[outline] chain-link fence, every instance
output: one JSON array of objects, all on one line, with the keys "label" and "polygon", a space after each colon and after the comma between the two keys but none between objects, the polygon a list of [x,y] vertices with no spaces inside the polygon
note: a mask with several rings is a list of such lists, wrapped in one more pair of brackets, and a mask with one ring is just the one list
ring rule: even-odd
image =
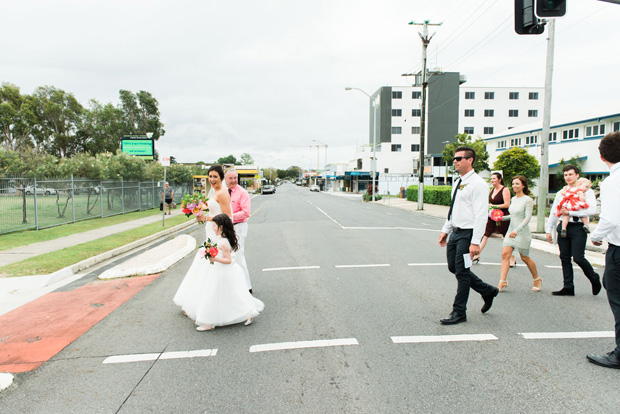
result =
[{"label": "chain-link fence", "polygon": [[[68,179],[46,179],[42,180],[22,178],[0,178],[0,234],[25,229],[39,229],[97,217],[103,217],[156,208],[160,206],[163,181],[127,181],[80,179],[72,177]],[[192,183],[170,183],[175,200],[180,200],[184,194],[193,192]]]}]

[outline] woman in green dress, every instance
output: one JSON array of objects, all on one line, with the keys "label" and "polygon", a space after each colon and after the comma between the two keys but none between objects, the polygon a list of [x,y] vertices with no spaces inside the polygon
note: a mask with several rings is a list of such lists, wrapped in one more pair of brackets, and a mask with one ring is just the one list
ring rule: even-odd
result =
[{"label": "woman in green dress", "polygon": [[538,275],[536,264],[529,256],[529,251],[532,239],[529,225],[532,215],[534,202],[529,196],[530,192],[528,187],[527,180],[523,175],[518,175],[511,179],[511,185],[515,196],[512,198],[509,209],[509,215],[503,217],[502,221],[510,220],[510,225],[507,231],[507,235],[504,239],[502,252],[501,273],[498,288],[500,292],[509,285],[506,280],[510,265],[510,259],[514,250],[518,250],[521,258],[528,268],[533,278],[533,291],[541,291],[542,280]]}]

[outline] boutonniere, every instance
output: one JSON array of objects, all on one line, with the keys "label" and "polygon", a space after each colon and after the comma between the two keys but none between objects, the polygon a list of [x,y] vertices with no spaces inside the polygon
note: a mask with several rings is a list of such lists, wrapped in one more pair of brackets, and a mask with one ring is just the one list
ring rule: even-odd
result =
[{"label": "boutonniere", "polygon": [[463,190],[464,188],[465,187],[469,184],[467,183],[463,184],[462,183],[459,187],[459,190]]}]

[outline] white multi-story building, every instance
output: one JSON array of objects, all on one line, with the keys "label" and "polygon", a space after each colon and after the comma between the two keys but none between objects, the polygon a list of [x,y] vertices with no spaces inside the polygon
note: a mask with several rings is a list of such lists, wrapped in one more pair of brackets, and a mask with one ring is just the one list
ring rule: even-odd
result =
[{"label": "white multi-story building", "polygon": [[[599,158],[598,145],[601,139],[608,133],[620,130],[620,112],[616,114],[577,118],[573,115],[567,115],[552,117],[549,138],[548,154],[549,170],[549,188],[553,190],[562,186],[555,173],[559,171],[562,160],[567,161],[573,158],[580,160],[582,171],[581,176],[593,180],[602,178],[609,174],[608,168]],[[489,138],[485,139],[490,157],[489,164],[493,164],[501,153],[512,147],[521,147],[525,149],[540,161],[541,153],[540,143],[542,131],[542,120],[534,123],[519,126]]]},{"label": "white multi-story building", "polygon": [[[441,156],[445,144],[455,141],[456,134],[467,133],[475,137],[487,138],[497,132],[542,118],[544,89],[533,87],[464,87],[465,78],[457,73],[435,73],[430,77],[427,92],[427,131],[425,141],[425,159],[424,175],[426,184],[437,184],[450,183],[451,178]],[[400,187],[417,184],[421,125],[421,87],[411,86],[380,87],[371,97],[380,103],[375,108],[370,107],[369,143],[359,148],[347,169],[364,173],[357,176],[359,190],[363,191],[371,180],[373,148],[373,139],[375,140],[376,170],[379,174],[379,192],[395,194]]]}]

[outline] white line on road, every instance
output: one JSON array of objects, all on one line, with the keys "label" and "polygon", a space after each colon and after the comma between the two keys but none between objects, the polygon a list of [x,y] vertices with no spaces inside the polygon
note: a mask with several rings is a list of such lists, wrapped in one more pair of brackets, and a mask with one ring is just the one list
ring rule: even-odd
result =
[{"label": "white line on road", "polygon": [[447,266],[447,263],[443,262],[444,263],[408,263],[408,266]]},{"label": "white line on road", "polygon": [[335,265],[336,268],[358,268],[377,267],[388,267],[391,265],[389,264],[361,264],[357,265]]},{"label": "white line on road", "polygon": [[441,232],[441,230],[436,230],[421,228],[399,227],[346,227],[342,225],[330,216],[324,211],[318,207],[316,207],[318,210],[331,220],[337,225],[343,229],[348,230],[408,230],[432,232]]},{"label": "white line on road", "polygon": [[[560,265],[545,265],[546,268],[558,269],[562,269],[562,266]],[[573,266],[574,271],[575,270],[579,270],[580,268],[577,266]]]},{"label": "white line on road", "polygon": [[334,219],[331,217],[325,212],[321,209],[317,207],[316,207],[318,210],[335,223],[335,224],[344,229],[345,228]]},{"label": "white line on road", "polygon": [[215,356],[217,353],[217,349],[204,349],[206,350],[183,351],[159,353],[124,355],[112,356],[105,359],[102,363],[105,364],[124,363],[135,362],[152,361],[158,359],[181,359],[185,358],[208,357]]},{"label": "white line on road", "polygon": [[359,345],[358,341],[354,338],[346,338],[342,339],[323,340],[305,341],[289,342],[255,345],[251,346],[249,352],[253,353],[256,352],[262,352],[280,350],[300,349],[309,348],[327,347],[340,346]]},{"label": "white line on road", "polygon": [[527,333],[518,333],[525,339],[572,339],[595,338],[611,338],[615,337],[615,331],[591,331],[589,332],[549,332]]},{"label": "white line on road", "polygon": [[265,272],[268,271],[272,271],[291,270],[296,270],[315,269],[320,269],[320,266],[301,266],[297,267],[291,267],[271,268],[266,268],[261,270]]},{"label": "white line on road", "polygon": [[443,342],[451,342],[474,341],[481,341],[498,340],[498,338],[491,334],[464,334],[460,335],[451,335],[429,336],[399,336],[391,337],[394,344],[404,343],[420,343]]}]

